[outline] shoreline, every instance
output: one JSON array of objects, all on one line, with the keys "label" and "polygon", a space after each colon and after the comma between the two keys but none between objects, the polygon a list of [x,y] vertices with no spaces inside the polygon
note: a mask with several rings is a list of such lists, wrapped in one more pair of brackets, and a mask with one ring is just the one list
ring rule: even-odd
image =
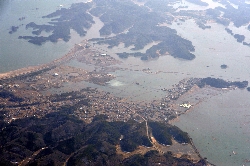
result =
[{"label": "shoreline", "polygon": [[[36,66],[29,66],[29,67],[16,70],[5,73],[0,74],[0,81],[2,80],[6,80],[14,78],[31,74],[38,72],[42,72],[43,70],[50,69],[54,67],[56,67],[65,63],[78,56],[76,54],[79,49],[86,49],[81,44],[77,44],[79,45],[76,45],[66,54],[64,56],[49,63]],[[206,99],[204,99],[195,104],[194,106],[180,114],[178,114],[177,118],[175,118],[167,122],[167,123],[171,124],[175,122],[180,120],[179,117],[182,113],[183,114],[187,113],[191,111],[198,105]],[[196,87],[193,87],[187,91],[179,96],[180,98],[183,97],[188,96],[188,95],[197,93],[198,90],[203,89],[201,88],[197,89]],[[189,137],[191,141],[191,144],[196,152],[199,156],[202,160],[203,159],[198,150],[195,146],[190,136]],[[135,109],[137,113],[138,113],[144,116],[142,110],[138,109]],[[213,90],[218,91],[225,91],[218,88],[212,88]],[[171,100],[175,102],[171,104],[177,104],[177,108],[178,107],[180,106],[173,100]],[[181,84],[185,85],[187,84],[185,81]],[[159,121],[161,119],[157,119],[156,117],[155,121]],[[158,101],[154,103],[157,105]],[[209,94],[212,95],[213,98],[214,94]],[[234,90],[232,89],[226,89],[229,90]],[[175,91],[179,93],[181,92],[177,91]],[[212,166],[214,165],[210,163]],[[176,86],[177,87],[180,85]]]},{"label": "shoreline", "polygon": [[78,48],[84,48],[79,44],[77,45],[75,45],[70,51],[60,58],[56,59],[51,62],[39,65],[34,66],[30,66],[22,68],[15,70],[10,71],[8,72],[0,73],[0,81],[3,80],[5,80],[21,76],[23,76],[44,70],[52,68],[67,62],[71,60],[72,58],[76,57],[75,53],[80,49]]}]

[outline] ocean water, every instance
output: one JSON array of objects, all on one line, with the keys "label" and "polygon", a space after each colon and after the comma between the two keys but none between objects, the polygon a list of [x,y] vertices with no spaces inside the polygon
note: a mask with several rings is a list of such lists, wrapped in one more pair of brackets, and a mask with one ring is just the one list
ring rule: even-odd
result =
[{"label": "ocean water", "polygon": [[186,114],[180,116],[179,120],[173,123],[183,130],[189,133],[193,140],[195,145],[203,157],[207,157],[210,162],[215,164],[219,166],[250,165],[249,158],[250,160],[250,127],[249,129],[250,121],[250,113],[249,109],[250,105],[249,101],[250,97],[250,93],[245,90],[238,90],[240,89],[220,94],[205,101],[200,104],[191,111]]},{"label": "ocean water", "polygon": [[[72,36],[70,41],[66,43],[60,40],[58,43],[52,43],[48,42],[41,46],[34,45],[22,39],[18,39],[18,35],[19,36],[31,35],[31,29],[26,30],[24,26],[30,22],[35,22],[39,24],[44,24],[49,19],[43,19],[42,17],[55,11],[56,10],[60,9],[60,5],[66,8],[69,7],[73,3],[80,2],[84,2],[84,0],[55,0],[51,1],[47,0],[1,0],[0,3],[0,64],[0,73],[1,73],[33,65],[43,64],[51,61],[62,56],[63,55],[68,52],[73,45],[78,43],[82,40],[76,32],[72,31]],[[20,26],[16,33],[10,34],[8,33],[11,26]],[[25,19],[21,21],[17,20],[22,17],[25,17]],[[41,34],[45,36],[49,34],[43,33]]]},{"label": "ocean water", "polygon": [[[250,145],[249,147],[250,135],[249,125],[250,119],[249,105],[250,93],[246,90],[240,90],[238,89],[209,98],[202,102],[191,111],[183,115],[181,115],[178,121],[173,124],[176,125],[188,133],[193,139],[195,145],[203,157],[207,157],[210,162],[219,166],[250,165]],[[193,20],[190,20],[180,25],[174,24],[171,26],[176,29],[179,35],[187,39],[192,41],[196,49],[195,53],[196,59],[189,63],[189,68],[185,69],[190,72],[192,76],[201,77],[212,76],[210,77],[220,78],[231,81],[241,81],[245,80],[250,81],[249,77],[250,73],[249,65],[250,59],[249,55],[250,47],[244,46],[236,41],[233,37],[226,33],[223,26],[215,23],[211,23],[212,28],[205,30],[199,29],[195,24]],[[250,40],[250,35],[249,31],[246,31],[245,27],[237,28],[230,24],[230,28],[236,33],[244,34],[246,36],[246,40]],[[227,64],[228,68],[224,70],[219,68],[221,64]]]}]

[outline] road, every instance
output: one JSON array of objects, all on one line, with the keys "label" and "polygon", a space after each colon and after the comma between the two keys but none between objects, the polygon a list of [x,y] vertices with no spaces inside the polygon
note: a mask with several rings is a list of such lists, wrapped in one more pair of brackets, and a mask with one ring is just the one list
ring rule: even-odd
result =
[{"label": "road", "polygon": [[48,148],[49,147],[44,147],[40,149],[33,153],[32,156],[26,157],[22,162],[17,165],[19,166],[25,166],[32,160],[43,150]]},{"label": "road", "polygon": [[155,149],[162,154],[164,154],[164,152],[157,146],[157,142],[154,137],[150,134],[149,133],[149,129],[147,120],[143,117],[141,115],[137,114],[139,116],[146,122],[146,130],[147,136],[149,140]]}]

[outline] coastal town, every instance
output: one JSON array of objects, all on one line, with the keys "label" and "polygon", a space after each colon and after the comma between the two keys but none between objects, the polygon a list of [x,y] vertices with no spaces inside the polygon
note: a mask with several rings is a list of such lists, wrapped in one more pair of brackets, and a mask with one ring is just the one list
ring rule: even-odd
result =
[{"label": "coastal town", "polygon": [[[115,79],[115,75],[109,73],[121,69],[115,65],[122,63],[120,61],[105,53],[97,51],[96,47],[93,47],[85,40],[70,50],[70,52],[61,58],[50,63],[35,67],[29,68],[31,70],[22,69],[3,74],[0,83],[1,96],[0,101],[0,108],[4,113],[4,120],[9,123],[14,120],[26,117],[43,117],[48,113],[57,111],[66,106],[72,108],[71,114],[75,115],[89,124],[95,116],[103,114],[108,116],[108,121],[127,121],[133,119],[139,122],[143,121],[142,117],[148,120],[169,122],[168,121],[174,119],[188,110],[200,101],[192,101],[193,103],[186,101],[180,101],[177,99],[185,94],[198,88],[201,78],[189,78],[182,80],[177,84],[173,85],[172,89],[160,89],[165,93],[165,97],[156,100],[144,102],[140,101],[131,101],[124,97],[118,97],[111,93],[92,87],[88,87],[89,83],[94,85],[103,86],[109,86],[108,82]],[[74,67],[70,64],[74,59],[81,63],[95,66],[92,70]],[[150,73],[150,69],[141,71]],[[135,84],[139,86],[140,83]]]},{"label": "coastal town", "polygon": [[0,5],[1,10],[2,32],[0,78],[0,165],[143,165],[193,165],[197,166],[212,165],[249,165],[249,159],[249,119],[249,72],[248,67],[249,55],[249,17],[241,17],[242,13],[248,16],[250,7],[246,1],[207,1],[187,0],[183,1],[141,0],[109,1],[92,0],[88,1],[70,0],[49,3],[27,0],[27,4],[20,1],[3,1]]},{"label": "coastal town", "polygon": [[[119,97],[109,92],[96,88],[95,86],[91,87],[88,85],[95,85],[103,87],[110,86],[109,82],[117,77],[111,73],[117,70],[126,70],[116,66],[120,61],[111,56],[106,53],[100,52],[96,49],[90,46],[89,42],[85,41],[77,45],[67,54],[61,58],[50,63],[2,74],[0,82],[0,106],[1,116],[6,124],[11,124],[23,119],[43,119],[54,113],[62,113],[68,116],[76,117],[87,124],[91,124],[98,115],[105,115],[108,122],[127,122],[132,120],[140,124],[146,123],[147,131],[147,136],[153,145],[153,147],[138,147],[133,153],[129,154],[122,151],[121,147],[117,147],[117,153],[129,157],[138,153],[144,155],[145,153],[155,149],[162,154],[166,153],[170,150],[178,158],[185,156],[191,161],[195,163],[199,162],[202,158],[193,144],[182,144],[175,141],[172,146],[162,144],[158,143],[148,128],[147,122],[154,121],[164,123],[176,118],[181,114],[176,111],[181,107],[186,110],[190,108],[191,104],[184,104],[180,105],[176,100],[182,95],[189,91],[196,84],[199,79],[186,79],[181,81],[170,89],[160,89],[167,95],[162,99],[151,101],[132,101],[124,97]],[[93,68],[75,67],[71,65],[72,61],[76,61],[83,64],[93,65]],[[19,163],[28,163],[31,159],[25,158]],[[44,147],[33,153],[38,154],[45,149]],[[136,81],[135,86],[141,86]]]},{"label": "coastal town", "polygon": [[[162,89],[164,91],[168,94],[164,100],[155,101],[151,103],[137,103],[126,100],[126,98],[116,97],[108,92],[101,91],[93,88],[84,87],[84,82],[87,82],[103,86],[106,86],[109,81],[116,77],[108,72],[117,70],[117,67],[113,67],[111,66],[121,62],[106,54],[97,51],[92,47],[90,47],[86,40],[76,46],[67,54],[63,57],[48,64],[42,65],[42,67],[32,69],[28,71],[24,70],[15,71],[15,76],[12,71],[7,76],[2,78],[0,88],[3,97],[5,92],[6,96],[1,98],[1,109],[5,111],[5,117],[6,121],[10,122],[15,119],[34,116],[41,117],[52,111],[56,111],[55,108],[59,108],[65,105],[73,106],[78,105],[72,113],[87,122],[90,123],[95,115],[103,114],[108,115],[110,121],[126,121],[130,119],[134,119],[138,121],[142,121],[141,116],[145,118],[160,121],[166,121],[176,117],[176,110],[169,107],[171,105],[170,101],[176,99],[192,87],[195,82],[190,80],[185,82],[183,81],[174,88],[168,90]],[[76,59],[80,62],[96,66],[98,70],[89,71],[82,68],[78,68],[67,65],[72,59]],[[71,86],[79,87],[73,90],[77,95],[78,100],[72,97],[71,92],[60,101],[53,102],[50,98],[55,98],[55,94],[59,96],[69,91]],[[88,104],[85,105],[77,104],[86,99],[88,100]],[[12,94],[9,96],[6,94],[8,93]]]}]

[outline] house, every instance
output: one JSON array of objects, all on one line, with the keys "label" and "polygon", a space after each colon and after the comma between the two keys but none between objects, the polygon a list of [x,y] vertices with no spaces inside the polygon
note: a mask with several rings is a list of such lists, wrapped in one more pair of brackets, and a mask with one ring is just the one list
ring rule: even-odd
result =
[{"label": "house", "polygon": [[58,73],[54,73],[54,76],[58,76],[59,74]]}]

